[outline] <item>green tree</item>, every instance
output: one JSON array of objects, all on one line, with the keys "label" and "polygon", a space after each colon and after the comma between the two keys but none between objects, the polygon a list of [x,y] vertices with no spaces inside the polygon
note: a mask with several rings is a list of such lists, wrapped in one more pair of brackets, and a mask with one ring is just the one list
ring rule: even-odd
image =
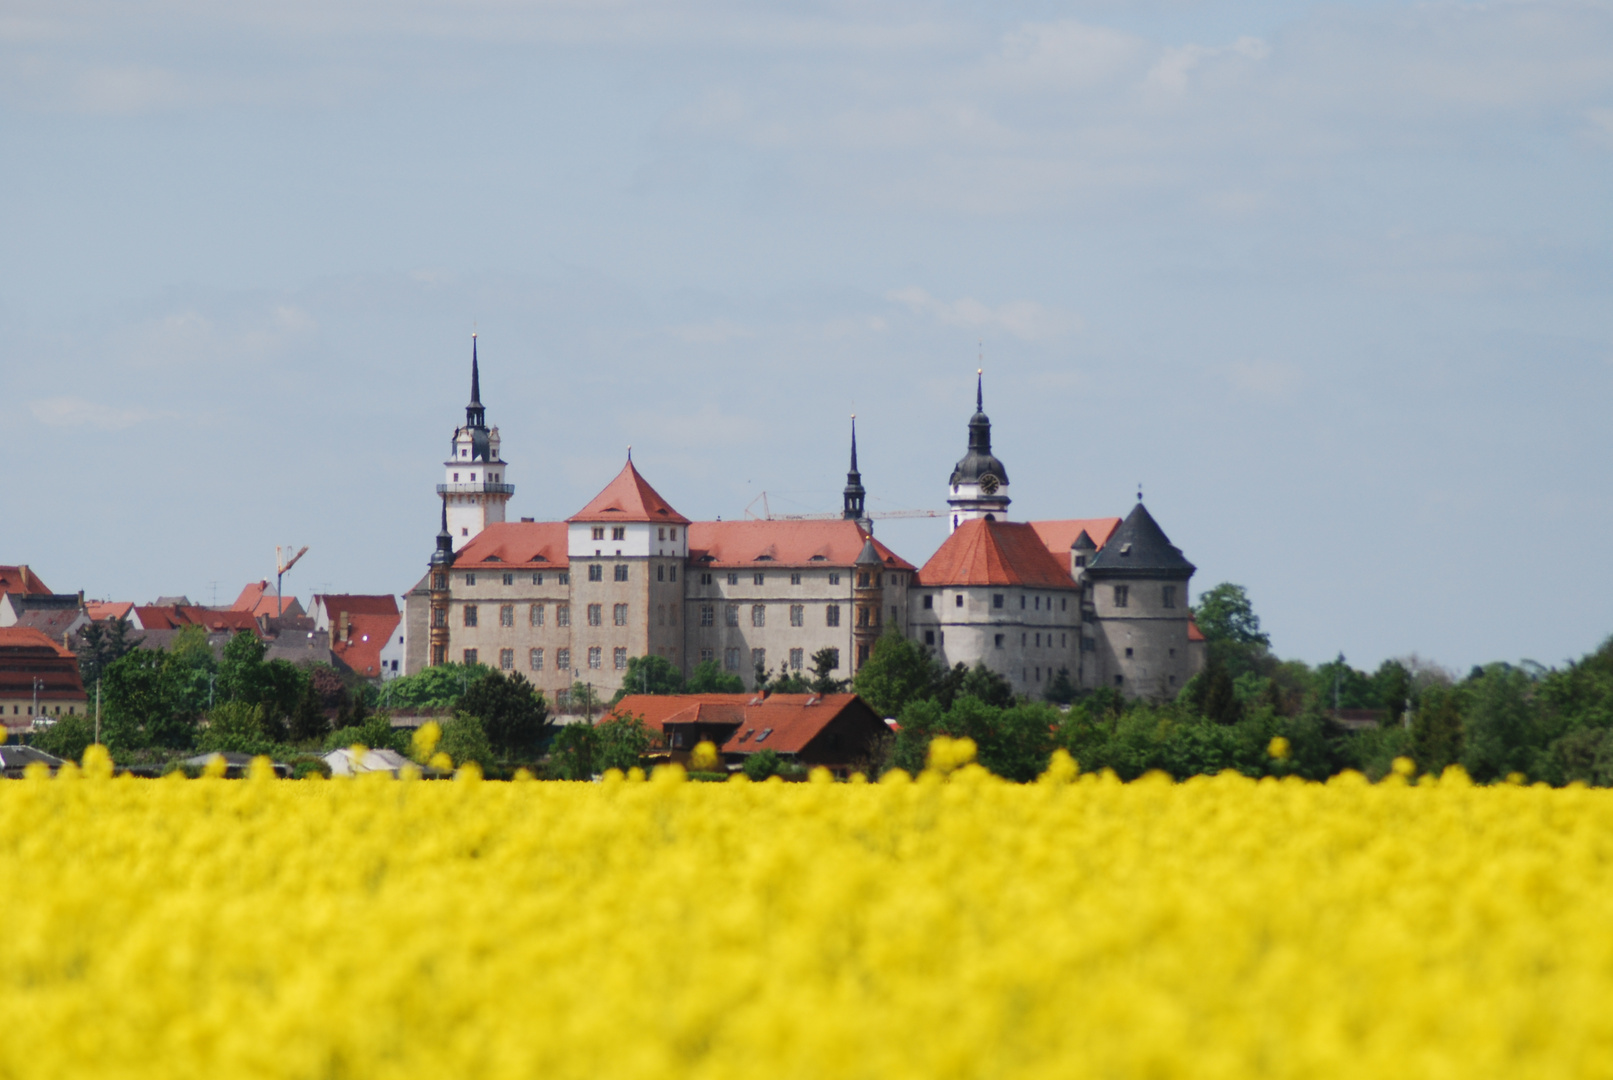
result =
[{"label": "green tree", "polygon": [[294,741],[300,743],[321,742],[331,729],[329,719],[321,702],[315,679],[311,677],[306,683],[288,722],[288,735]]},{"label": "green tree", "polygon": [[1464,743],[1460,760],[1475,781],[1493,781],[1513,772],[1529,772],[1534,756],[1531,736],[1535,734],[1531,680],[1525,672],[1507,665],[1491,665],[1474,681],[1463,723]]},{"label": "green tree", "polygon": [[480,721],[474,716],[461,713],[443,724],[439,751],[448,754],[456,766],[472,760],[485,770],[491,768],[496,762],[494,752]]},{"label": "green tree", "polygon": [[89,718],[72,715],[58,719],[48,727],[33,734],[29,744],[44,752],[66,760],[81,760],[86,749],[92,744],[94,736],[93,725]]},{"label": "green tree", "polygon": [[738,676],[721,671],[715,660],[707,660],[699,663],[691,672],[685,684],[683,693],[698,694],[727,693],[744,693],[746,689],[742,679]]},{"label": "green tree", "polygon": [[389,680],[381,688],[381,706],[395,711],[412,710],[440,712],[455,709],[470,685],[493,669],[481,664],[446,663],[428,667],[414,674]]},{"label": "green tree", "polygon": [[264,725],[264,706],[260,704],[249,704],[243,701],[230,701],[215,706],[210,713],[197,741],[199,750],[206,751],[234,752],[254,754],[266,752],[270,743]]},{"label": "green tree", "polygon": [[85,686],[92,688],[102,678],[107,667],[137,647],[144,639],[129,637],[130,625],[126,619],[109,619],[89,623],[80,634],[78,658],[82,680]]},{"label": "green tree", "polygon": [[196,715],[185,706],[182,681],[175,677],[178,669],[169,663],[170,655],[162,650],[135,650],[109,665],[102,679],[104,706],[103,737],[114,754],[125,754],[147,747],[186,749],[192,744],[196,725]]},{"label": "green tree", "polygon": [[1425,689],[1418,704],[1412,727],[1413,757],[1420,771],[1437,774],[1450,764],[1457,762],[1463,755],[1463,708],[1465,693],[1462,689],[1435,685]]},{"label": "green tree", "polygon": [[680,671],[664,657],[653,655],[628,658],[622,686],[610,701],[611,707],[630,694],[670,695],[684,693],[684,679]]},{"label": "green tree", "polygon": [[364,719],[361,723],[336,730],[325,737],[324,747],[327,751],[349,747],[355,744],[362,745],[372,749],[389,749],[405,755],[409,749],[409,734],[393,727],[389,718],[383,714],[375,714]]},{"label": "green tree", "polygon": [[657,740],[640,716],[632,714],[610,716],[594,727],[596,743],[594,766],[601,771],[611,768],[625,770],[640,765],[642,758]]},{"label": "green tree", "polygon": [[588,780],[594,773],[594,760],[598,739],[591,725],[584,723],[573,723],[561,726],[551,744],[548,773],[555,778],[566,780]]},{"label": "green tree", "polygon": [[787,664],[781,663],[778,675],[765,684],[765,691],[770,694],[805,694],[813,692],[812,684],[798,673],[789,670]]},{"label": "green tree", "polygon": [[868,659],[857,672],[853,680],[854,691],[880,716],[897,717],[909,702],[934,696],[937,683],[943,674],[929,652],[924,647],[902,635],[893,627],[878,639]]},{"label": "green tree", "polygon": [[1054,678],[1050,680],[1044,693],[1044,698],[1050,702],[1063,705],[1071,704],[1077,693],[1077,689],[1072,679],[1068,668],[1061,666]]},{"label": "green tree", "polygon": [[1261,630],[1260,621],[1243,586],[1230,583],[1221,583],[1200,595],[1198,604],[1193,609],[1194,619],[1208,641],[1228,641],[1240,644],[1270,647],[1270,638]]},{"label": "green tree", "polygon": [[840,668],[840,650],[831,646],[813,652],[809,669],[812,673],[811,688],[814,693],[827,694],[843,692],[847,685],[847,680],[835,678],[832,673]]},{"label": "green tree", "polygon": [[1411,703],[1413,685],[1410,671],[1399,660],[1384,660],[1371,678],[1373,695],[1376,700],[1375,707],[1386,710],[1385,727],[1399,725]]},{"label": "green tree", "polygon": [[479,718],[490,743],[498,753],[511,757],[535,754],[548,734],[548,707],[543,695],[518,672],[507,676],[491,670],[469,687],[461,700],[461,710]]},{"label": "green tree", "polygon": [[742,766],[743,774],[752,781],[760,782],[778,774],[782,764],[782,759],[774,750],[765,748],[746,756]]}]

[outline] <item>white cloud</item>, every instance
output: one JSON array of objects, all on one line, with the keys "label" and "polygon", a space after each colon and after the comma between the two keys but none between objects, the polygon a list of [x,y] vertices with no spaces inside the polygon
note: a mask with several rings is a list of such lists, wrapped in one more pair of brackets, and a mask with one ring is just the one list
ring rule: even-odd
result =
[{"label": "white cloud", "polygon": [[73,429],[93,429],[105,431],[124,430],[156,416],[144,408],[120,408],[72,396],[61,396],[32,401],[29,408],[37,421],[45,426]]},{"label": "white cloud", "polygon": [[987,79],[1003,87],[1025,91],[1085,89],[1111,82],[1134,67],[1150,49],[1148,43],[1135,35],[1070,19],[1051,23],[1026,23],[1003,36],[1001,49],[986,61],[982,70]]},{"label": "white cloud", "polygon": [[912,286],[887,293],[886,299],[905,306],[915,313],[929,316],[946,325],[972,329],[998,328],[1026,341],[1057,337],[1080,328],[1082,323],[1079,317],[1047,308],[1030,300],[1012,301],[993,307],[967,296],[953,301],[944,301],[932,296],[922,288]]}]

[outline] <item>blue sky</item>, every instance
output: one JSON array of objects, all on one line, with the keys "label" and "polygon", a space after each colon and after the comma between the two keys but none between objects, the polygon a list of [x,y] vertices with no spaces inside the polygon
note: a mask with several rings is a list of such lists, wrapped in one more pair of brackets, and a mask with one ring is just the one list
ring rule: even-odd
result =
[{"label": "blue sky", "polygon": [[[765,490],[775,510],[833,510],[844,479],[846,414],[858,412],[865,482],[875,509],[941,508],[950,465],[962,452],[978,353],[1017,513],[1032,517],[1123,515],[1141,481],[1151,510],[1199,568],[1195,591],[1227,579],[1246,585],[1283,655],[1371,664],[1411,652],[1456,668],[1499,658],[1561,662],[1613,633],[1608,407],[1613,378],[1613,5],[1606,3],[723,3],[292,2],[278,5],[11,0],[0,13],[0,562],[30,562],[54,588],[140,602],[171,592],[221,601],[272,569],[275,543],[312,546],[287,588],[397,593],[416,581],[433,544],[440,463],[466,398],[470,328],[480,328],[489,419],[501,427],[518,516],[565,517],[619,469],[627,444],[649,479],[689,517],[738,517]],[[889,520],[879,534],[917,563],[943,539],[940,521]]]}]

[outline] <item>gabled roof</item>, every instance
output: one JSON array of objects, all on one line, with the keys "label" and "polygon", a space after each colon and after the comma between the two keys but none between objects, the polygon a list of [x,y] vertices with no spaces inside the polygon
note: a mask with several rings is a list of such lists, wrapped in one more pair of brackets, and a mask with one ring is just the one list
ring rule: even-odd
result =
[{"label": "gabled roof", "polygon": [[87,613],[92,620],[99,621],[110,619],[130,619],[135,605],[131,602],[111,602],[91,601],[86,603],[85,608]]},{"label": "gabled roof", "polygon": [[1070,552],[1082,532],[1086,533],[1096,548],[1102,549],[1112,534],[1121,525],[1121,519],[1116,516],[1107,518],[1035,521],[1029,523],[1047,548],[1064,566],[1069,564]]},{"label": "gabled roof", "polygon": [[[279,596],[270,588],[270,584],[266,579],[246,585],[229,610],[247,612],[255,616],[272,616],[279,617],[282,613]],[[283,615],[299,615],[305,611],[295,597],[285,597]]]},{"label": "gabled roof", "polygon": [[662,524],[687,524],[688,520],[671,507],[638,472],[630,458],[619,474],[592,500],[581,510],[570,518],[569,522],[648,522]]},{"label": "gabled roof", "polygon": [[569,566],[566,523],[562,522],[505,522],[488,525],[465,545],[454,559],[454,568],[460,570],[468,568],[541,570],[546,569],[563,569]]},{"label": "gabled roof", "polygon": [[180,629],[194,624],[211,631],[239,632],[245,630],[261,636],[259,624],[250,611],[217,610],[191,605],[175,605],[165,606],[149,605],[134,607],[132,620],[139,629],[151,630]]},{"label": "gabled roof", "polygon": [[50,589],[37,577],[26,564],[10,566],[0,566],[0,594],[11,593],[18,593],[26,595],[39,595],[52,593]]},{"label": "gabled roof", "polygon": [[915,584],[929,587],[990,585],[1074,589],[1067,556],[1062,560],[1053,556],[1031,524],[980,519],[973,519],[962,524],[954,531],[918,573]]},{"label": "gabled roof", "polygon": [[[870,538],[854,521],[765,521],[690,522],[687,535],[690,562],[699,566],[761,568],[770,564],[783,567],[834,566],[852,568]],[[876,540],[871,541],[887,569],[914,570],[913,566]]]},{"label": "gabled roof", "polygon": [[0,695],[9,698],[31,698],[35,692],[35,678],[42,682],[37,691],[40,701],[83,701],[86,697],[75,655],[36,628],[20,626],[0,628],[0,684]]},{"label": "gabled roof", "polygon": [[773,694],[765,697],[755,694],[628,695],[615,706],[614,715],[636,714],[655,732],[662,733],[667,725],[696,724],[731,725],[735,728],[720,748],[723,753],[748,753],[770,748],[780,753],[798,753],[848,709],[869,709],[855,694]]},{"label": "gabled roof", "polygon": [[362,595],[317,594],[313,600],[316,612],[321,613],[315,624],[329,633],[329,651],[331,656],[361,676],[373,678],[381,674],[380,655],[395,633],[401,621],[395,598],[389,594]]},{"label": "gabled roof", "polygon": [[1088,572],[1095,576],[1189,577],[1196,569],[1169,540],[1140,501],[1088,565]]}]

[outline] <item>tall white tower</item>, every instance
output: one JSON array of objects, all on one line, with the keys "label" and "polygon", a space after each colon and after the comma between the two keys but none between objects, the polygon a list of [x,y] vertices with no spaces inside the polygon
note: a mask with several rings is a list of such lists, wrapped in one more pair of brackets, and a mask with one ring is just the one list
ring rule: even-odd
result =
[{"label": "tall white tower", "polygon": [[505,507],[515,488],[506,481],[506,463],[500,459],[500,436],[497,428],[488,429],[479,393],[479,371],[476,336],[473,332],[471,399],[466,410],[466,423],[453,434],[450,459],[445,464],[445,482],[436,488],[444,501],[447,528],[452,540],[453,551],[457,552],[488,525],[505,522]]},{"label": "tall white tower", "polygon": [[977,370],[977,410],[969,422],[968,452],[955,466],[949,482],[949,529],[954,531],[965,521],[981,518],[992,520],[1006,520],[1010,502],[1008,478],[1004,466],[991,452],[991,428],[989,420],[983,411],[983,374]]}]

